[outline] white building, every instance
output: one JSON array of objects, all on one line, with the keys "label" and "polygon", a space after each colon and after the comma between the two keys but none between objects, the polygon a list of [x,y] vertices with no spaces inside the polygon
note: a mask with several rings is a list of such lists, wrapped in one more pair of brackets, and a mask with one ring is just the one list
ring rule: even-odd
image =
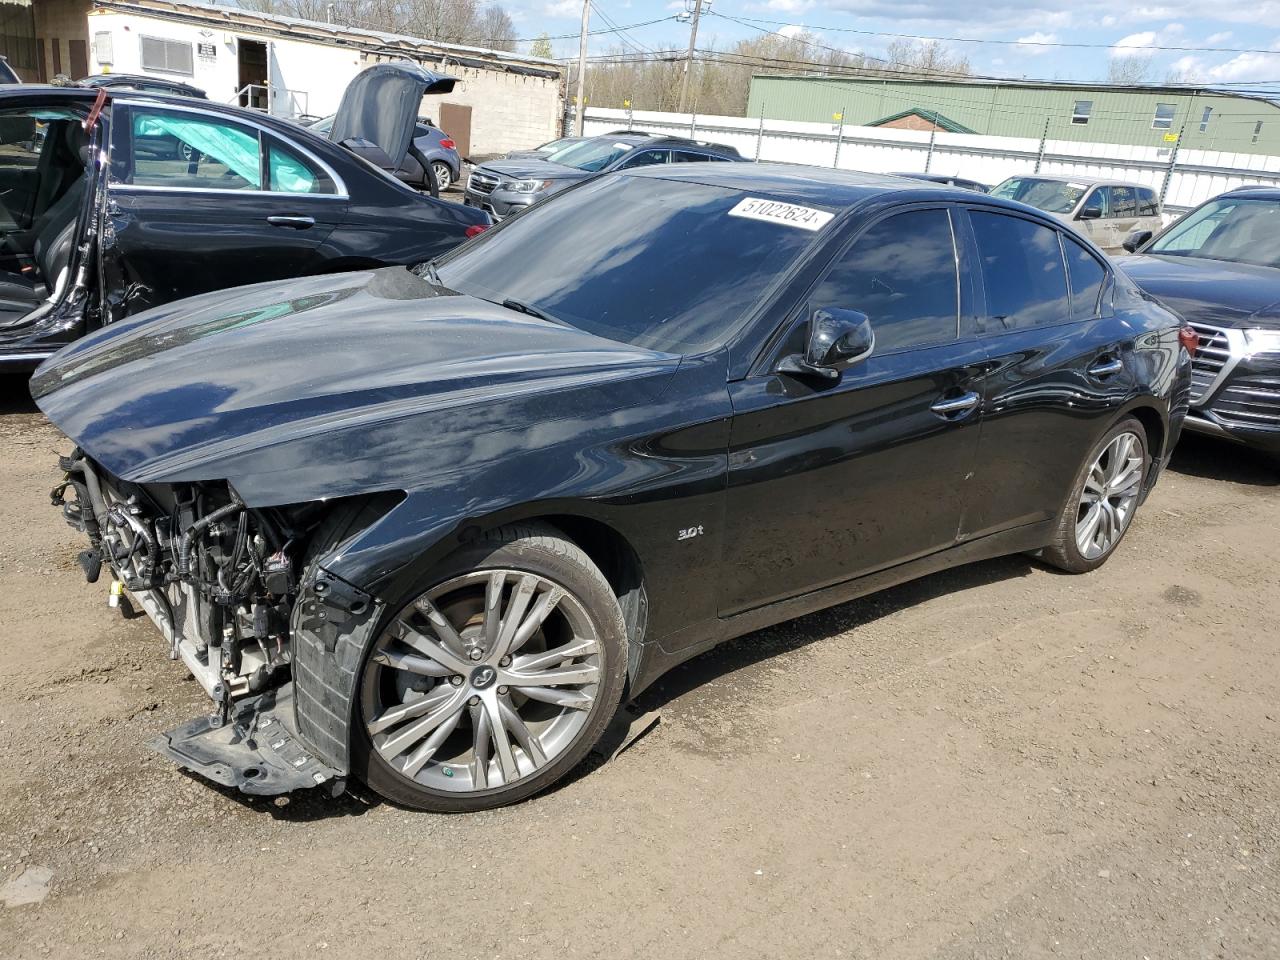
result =
[{"label": "white building", "polygon": [[211,100],[264,109],[276,115],[321,117],[335,112],[348,81],[370,63],[392,59],[410,59],[460,80],[451,94],[424,98],[423,112],[456,140],[463,156],[482,158],[506,151],[534,146],[558,135],[562,109],[563,70],[556,61],[243,10],[239,8],[178,0],[94,0],[88,19],[90,73],[130,73],[179,80],[203,89]]}]

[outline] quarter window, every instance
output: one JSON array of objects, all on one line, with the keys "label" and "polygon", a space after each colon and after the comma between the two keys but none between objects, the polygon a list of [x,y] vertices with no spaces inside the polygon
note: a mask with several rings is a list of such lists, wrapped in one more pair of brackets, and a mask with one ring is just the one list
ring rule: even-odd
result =
[{"label": "quarter window", "polygon": [[704,154],[681,151],[674,151],[673,154],[672,162],[706,162],[712,158]]},{"label": "quarter window", "polygon": [[869,318],[875,333],[876,354],[957,339],[959,311],[957,261],[951,222],[946,210],[937,209],[896,214],[870,228],[830,269],[810,300],[814,308],[842,308],[863,311]]},{"label": "quarter window", "polygon": [[1086,320],[1097,316],[1099,300],[1107,272],[1094,255],[1081,244],[1069,236],[1060,234],[1067,261],[1070,287],[1071,315],[1073,320]]},{"label": "quarter window", "polygon": [[1083,125],[1088,124],[1090,119],[1093,105],[1093,101],[1087,100],[1075,100],[1071,122],[1074,124]]},{"label": "quarter window", "polygon": [[193,75],[193,56],[191,43],[153,37],[141,36],[140,40],[141,48],[141,66],[144,71],[174,73],[189,76]]},{"label": "quarter window", "polygon": [[990,333],[1027,328],[1066,321],[1071,315],[1065,268],[1057,231],[1049,227],[1016,217],[986,212],[973,212],[971,220],[977,242],[986,297],[987,315],[983,330]]},{"label": "quarter window", "polygon": [[1167,129],[1171,128],[1176,111],[1176,104],[1164,103],[1157,103],[1152,124],[1152,129]]},{"label": "quarter window", "polygon": [[272,142],[269,151],[269,189],[274,192],[295,193],[330,194],[336,193],[336,186],[330,176],[302,157],[282,144]]},{"label": "quarter window", "polygon": [[131,181],[134,185],[215,190],[262,190],[261,151],[258,135],[253,130],[228,122],[211,120],[194,114],[145,110],[134,110],[131,124],[133,169]]}]

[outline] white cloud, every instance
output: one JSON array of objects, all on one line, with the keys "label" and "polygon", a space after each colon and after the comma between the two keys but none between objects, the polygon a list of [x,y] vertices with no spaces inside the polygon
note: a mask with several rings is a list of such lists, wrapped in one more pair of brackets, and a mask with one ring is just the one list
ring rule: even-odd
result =
[{"label": "white cloud", "polygon": [[1019,52],[1027,55],[1038,56],[1051,52],[1052,48],[1043,45],[1057,43],[1057,38],[1056,34],[1037,31],[1028,35],[1017,38]]},{"label": "white cloud", "polygon": [[1280,54],[1245,53],[1236,56],[1203,72],[1205,77],[1210,82],[1244,82],[1276,79],[1280,66]]},{"label": "white cloud", "polygon": [[1153,30],[1128,35],[1122,38],[1111,47],[1109,53],[1112,58],[1151,55],[1154,51],[1149,50],[1156,42],[1156,34]]},{"label": "white cloud", "polygon": [[803,25],[790,24],[779,28],[776,32],[786,37],[794,37],[808,32]]},{"label": "white cloud", "polygon": [[1206,38],[1205,43],[1206,46],[1216,46],[1224,44],[1228,42],[1232,39],[1233,35],[1232,31],[1228,30],[1215,33]]},{"label": "white cloud", "polygon": [[803,13],[811,9],[815,6],[815,0],[768,0],[766,7],[770,10],[791,13]]},{"label": "white cloud", "polygon": [[549,17],[561,18],[568,17],[576,18],[581,16],[582,4],[577,0],[555,0],[546,4],[543,9],[544,14]]}]

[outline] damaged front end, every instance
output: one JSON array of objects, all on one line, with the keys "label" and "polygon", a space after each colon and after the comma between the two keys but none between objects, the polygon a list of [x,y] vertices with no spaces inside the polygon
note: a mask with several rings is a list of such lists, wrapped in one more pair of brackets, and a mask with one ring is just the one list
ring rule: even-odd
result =
[{"label": "damaged front end", "polygon": [[[342,791],[344,771],[327,763],[299,738],[293,701],[291,623],[301,596],[310,593],[301,581],[309,573],[313,588],[317,570],[308,568],[305,550],[324,512],[321,504],[262,509],[249,508],[228,483],[134,484],[115,479],[78,450],[58,462],[66,477],[51,495],[70,525],[86,534],[91,546],[77,558],[88,582],[97,582],[105,566],[112,578],[108,601],[128,618],[146,613],[165,636],[170,658],[182,661],[213,701],[213,710],[161,735],[149,745],[176,763],[215,782],[253,794],[275,794],[327,784],[335,794]],[[330,615],[313,600],[306,604],[312,618],[327,619]]]}]

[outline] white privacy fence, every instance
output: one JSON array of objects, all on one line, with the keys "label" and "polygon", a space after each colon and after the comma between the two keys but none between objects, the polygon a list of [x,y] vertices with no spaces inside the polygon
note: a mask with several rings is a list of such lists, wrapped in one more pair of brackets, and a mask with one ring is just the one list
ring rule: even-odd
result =
[{"label": "white privacy fence", "polygon": [[595,135],[625,129],[694,137],[734,146],[744,157],[879,173],[928,172],[962,177],[993,185],[1012,175],[1038,173],[1051,175],[1112,178],[1150,186],[1162,195],[1168,214],[1183,211],[1225,191],[1246,184],[1280,185],[1280,157],[1178,148],[1176,143],[1153,146],[1085,143],[1054,139],[1047,124],[1044,138],[1034,139],[779,120],[588,108],[584,120],[584,134]]}]

